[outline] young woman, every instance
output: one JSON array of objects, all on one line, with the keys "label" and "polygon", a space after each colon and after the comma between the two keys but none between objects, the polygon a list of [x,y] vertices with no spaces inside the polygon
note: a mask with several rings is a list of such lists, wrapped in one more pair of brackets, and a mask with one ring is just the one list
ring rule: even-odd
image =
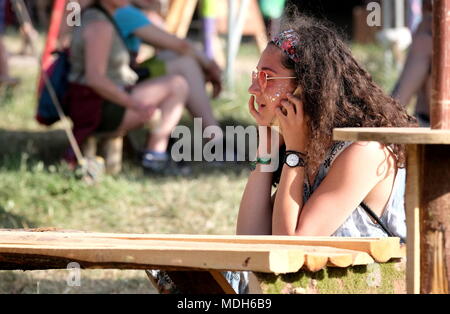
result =
[{"label": "young woman", "polygon": [[142,161],[142,166],[148,171],[160,173],[165,171],[169,159],[166,151],[170,134],[172,130],[180,120],[188,94],[188,86],[186,81],[183,77],[176,75],[168,75],[150,80],[145,80],[137,84],[138,76],[130,67],[130,56],[126,46],[119,33],[112,17],[115,10],[128,4],[127,0],[98,0],[83,11],[81,19],[81,26],[74,31],[70,49],[71,71],[69,75],[70,87],[67,97],[70,104],[70,110],[69,115],[74,123],[74,135],[81,144],[91,132],[108,132],[123,134],[148,122],[157,109],[161,114],[161,121],[157,129],[153,130],[147,141],[147,148]]},{"label": "young woman", "polygon": [[[354,59],[349,49],[333,30],[312,19],[294,15],[283,24],[282,31],[269,44],[261,56],[250,87],[249,110],[258,125],[268,129],[260,134],[256,169],[251,172],[241,202],[237,225],[237,235],[271,235],[336,236],[365,237],[398,236],[404,239],[406,234],[404,207],[405,169],[405,147],[374,142],[333,142],[332,129],[346,127],[409,127],[415,124],[414,119],[407,114],[404,108],[380,89],[373,81],[371,77]],[[281,132],[278,136],[282,147],[274,147],[269,140],[275,124],[279,125]],[[279,156],[279,170],[275,172],[263,171],[264,164]],[[273,183],[278,188],[272,195]],[[271,149],[264,149],[266,145]]]}]

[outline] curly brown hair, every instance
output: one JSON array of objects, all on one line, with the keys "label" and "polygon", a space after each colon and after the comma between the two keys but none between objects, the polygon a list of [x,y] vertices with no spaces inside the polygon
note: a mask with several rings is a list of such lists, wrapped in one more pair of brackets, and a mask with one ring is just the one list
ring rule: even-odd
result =
[{"label": "curly brown hair", "polygon": [[[296,63],[283,53],[282,63],[284,67],[294,70],[299,87],[303,90],[302,97],[305,113],[308,118],[310,135],[307,152],[308,173],[313,174],[324,160],[333,143],[332,134],[334,128],[353,127],[409,127],[416,126],[416,119],[406,113],[406,109],[395,100],[384,92],[373,80],[371,76],[353,57],[351,51],[335,30],[324,22],[308,17],[299,14],[295,8],[289,7],[286,11],[291,13],[283,18],[280,31],[292,29],[300,36],[300,42],[296,48],[300,61]],[[404,145],[392,144],[390,146],[397,160],[397,167],[405,167],[405,150]]]}]

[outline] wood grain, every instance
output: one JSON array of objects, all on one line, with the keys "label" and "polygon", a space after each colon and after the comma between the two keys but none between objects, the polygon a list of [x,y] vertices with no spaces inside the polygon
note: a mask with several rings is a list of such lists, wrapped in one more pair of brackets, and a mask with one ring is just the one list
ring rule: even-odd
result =
[{"label": "wood grain", "polygon": [[[346,267],[350,265],[361,265],[388,260],[399,255],[399,238],[353,238],[319,237],[263,236],[221,236],[199,235],[160,235],[138,234],[116,234],[69,232],[38,232],[16,231],[0,231],[0,244],[5,245],[27,246],[31,248],[37,244],[55,248],[62,246],[66,249],[92,249],[99,248],[104,249],[155,250],[160,249],[175,250],[173,254],[178,254],[182,250],[223,250],[222,256],[228,255],[228,249],[256,250],[271,250],[275,253],[279,250],[303,250],[303,260],[306,268],[315,271],[329,265],[340,267]],[[202,266],[191,262],[185,266],[202,268]],[[265,269],[277,272],[285,272],[277,268],[270,267]],[[231,269],[236,265],[230,264],[225,269]],[[223,263],[220,267],[216,265],[212,268],[216,269],[224,267]],[[183,266],[182,264],[175,265],[165,263],[169,266]],[[284,263],[279,261],[275,263]]]},{"label": "wood grain", "polygon": [[420,294],[420,208],[421,182],[422,145],[416,145],[412,144],[407,146],[407,179],[405,201],[407,232],[407,260],[406,264],[407,268],[406,275],[407,289],[407,293],[412,294]]},{"label": "wood grain", "polygon": [[163,265],[173,267],[189,267],[199,269],[234,270],[250,270],[274,273],[284,273],[297,272],[303,265],[305,252],[300,248],[291,246],[279,247],[271,247],[255,245],[229,244],[219,244],[209,245],[205,243],[188,243],[184,242],[180,244],[172,242],[158,243],[136,245],[114,244],[103,245],[96,243],[89,244],[85,243],[77,243],[66,241],[56,241],[60,243],[50,244],[46,242],[18,244],[0,244],[0,269],[2,264],[12,265],[8,256],[22,256],[22,265],[17,265],[17,269],[22,269],[21,266],[26,265],[30,266],[36,264],[36,270],[43,264],[36,260],[36,256],[48,257],[56,261],[60,259],[64,261],[75,261],[82,265],[86,262],[89,266],[86,268],[102,268],[103,264],[115,264],[114,268],[131,269],[130,265],[136,265],[138,270],[145,266],[152,269],[156,265]]},{"label": "wood grain", "polygon": [[134,245],[149,240],[174,241],[201,242],[209,243],[214,242],[249,244],[299,245],[314,246],[324,246],[337,248],[354,250],[368,253],[376,262],[385,262],[392,258],[397,258],[401,255],[399,238],[357,238],[335,237],[308,237],[286,236],[242,236],[220,235],[202,235],[166,234],[125,234],[103,233],[77,232],[72,231],[68,232],[34,232],[10,230],[0,231],[0,239],[12,238],[23,240],[29,239],[33,241],[39,239],[51,237],[61,239],[71,239],[75,241],[86,241],[91,242],[96,240],[113,239],[125,241],[128,240],[135,240]]},{"label": "wood grain", "polygon": [[413,144],[450,144],[450,130],[436,130],[428,128],[337,128],[333,130],[333,139],[341,141],[376,141],[384,143]]}]

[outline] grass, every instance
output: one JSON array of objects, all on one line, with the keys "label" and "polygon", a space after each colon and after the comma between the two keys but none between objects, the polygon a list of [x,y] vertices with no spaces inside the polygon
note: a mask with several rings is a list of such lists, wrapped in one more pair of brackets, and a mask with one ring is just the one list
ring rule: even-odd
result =
[{"label": "grass", "polygon": [[[36,63],[32,58],[13,57],[11,61],[11,72],[22,79],[22,84],[7,95],[0,95],[0,203],[0,228],[56,227],[62,229],[70,229],[101,232],[142,233],[227,234],[233,234],[240,200],[249,170],[244,164],[227,167],[215,167],[202,163],[193,163],[193,174],[185,178],[150,178],[144,175],[135,161],[129,158],[124,161],[124,169],[119,175],[105,177],[98,185],[88,186],[59,162],[59,156],[68,145],[60,122],[49,128],[40,126],[34,121],[37,70]],[[143,271],[93,270],[82,270],[82,287],[68,287],[66,283],[67,271],[63,270],[46,271],[0,271],[0,293],[154,293]],[[223,97],[213,102],[214,112],[223,125],[253,124],[247,109],[249,74],[257,62],[257,50],[252,43],[246,43],[240,50],[236,66],[236,89],[234,93],[225,93]],[[355,54],[369,69],[380,84],[387,90],[391,88],[394,76],[381,74],[383,61],[381,48],[354,46]],[[19,45],[17,35],[9,32],[5,38],[8,49],[16,52]],[[189,119],[185,117],[182,122],[189,125]]]}]

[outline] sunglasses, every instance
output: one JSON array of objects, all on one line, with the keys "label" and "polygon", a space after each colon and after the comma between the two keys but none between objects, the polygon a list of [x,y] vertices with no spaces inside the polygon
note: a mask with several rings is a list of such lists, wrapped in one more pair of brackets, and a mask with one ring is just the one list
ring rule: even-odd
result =
[{"label": "sunglasses", "polygon": [[264,71],[252,71],[252,83],[256,80],[258,80],[259,85],[264,88],[265,88],[268,80],[283,79],[296,79],[296,77],[271,77]]}]

